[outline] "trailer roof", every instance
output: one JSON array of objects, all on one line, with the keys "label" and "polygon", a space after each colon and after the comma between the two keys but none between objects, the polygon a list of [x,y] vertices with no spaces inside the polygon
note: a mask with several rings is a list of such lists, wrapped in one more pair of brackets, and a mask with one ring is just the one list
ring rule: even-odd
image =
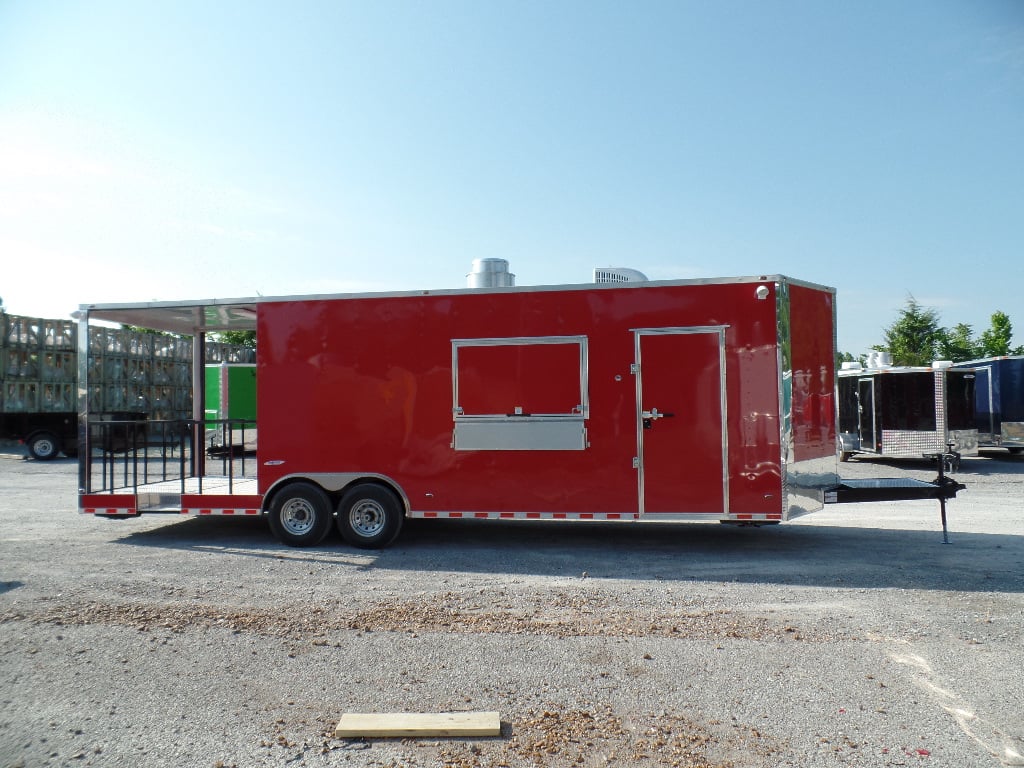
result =
[{"label": "trailer roof", "polygon": [[256,330],[256,304],[267,299],[259,297],[246,299],[218,299],[172,302],[154,302],[139,304],[108,304],[80,305],[80,311],[88,314],[89,320],[99,320],[192,336],[199,331]]},{"label": "trailer roof", "polygon": [[82,304],[76,316],[87,314],[89,319],[93,319],[188,335],[201,332],[256,329],[257,304],[272,302],[329,300],[412,296],[583,290],[634,290],[657,286],[731,284],[770,282],[804,286],[836,293],[834,288],[775,274],[771,275],[689,280],[652,281],[641,283],[613,284],[584,283],[580,284],[528,286],[500,288],[469,288],[347,294],[322,294],[150,302],[134,303]]},{"label": "trailer roof", "polygon": [[968,367],[1001,361],[1016,360],[1024,360],[1024,355],[1000,355],[954,363],[954,367]]},{"label": "trailer roof", "polygon": [[881,374],[932,373],[939,371],[958,370],[963,370],[964,366],[959,365],[929,366],[909,366],[867,367],[840,369],[837,373],[838,377],[872,376]]}]

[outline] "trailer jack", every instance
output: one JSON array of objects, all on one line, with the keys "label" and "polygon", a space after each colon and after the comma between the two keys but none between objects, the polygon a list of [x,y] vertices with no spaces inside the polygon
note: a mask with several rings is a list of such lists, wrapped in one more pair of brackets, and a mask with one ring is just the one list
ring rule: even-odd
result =
[{"label": "trailer jack", "polygon": [[854,503],[930,499],[937,499],[939,503],[944,544],[949,544],[946,510],[946,501],[955,497],[958,492],[966,489],[966,486],[945,474],[945,468],[958,456],[951,451],[928,454],[924,458],[937,462],[938,476],[930,482],[908,478],[847,479],[825,492],[824,503]]}]

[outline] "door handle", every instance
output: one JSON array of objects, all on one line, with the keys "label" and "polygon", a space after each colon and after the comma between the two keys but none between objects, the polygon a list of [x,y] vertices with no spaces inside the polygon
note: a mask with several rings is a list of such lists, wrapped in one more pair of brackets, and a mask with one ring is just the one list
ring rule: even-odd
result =
[{"label": "door handle", "polygon": [[675,413],[659,412],[657,408],[653,408],[649,411],[643,411],[641,414],[642,419],[654,421],[661,418],[674,417]]},{"label": "door handle", "polygon": [[650,411],[642,411],[641,415],[642,421],[642,425],[644,429],[650,429],[655,420],[668,417],[672,417],[676,414],[665,412],[659,412],[657,408],[651,408]]}]

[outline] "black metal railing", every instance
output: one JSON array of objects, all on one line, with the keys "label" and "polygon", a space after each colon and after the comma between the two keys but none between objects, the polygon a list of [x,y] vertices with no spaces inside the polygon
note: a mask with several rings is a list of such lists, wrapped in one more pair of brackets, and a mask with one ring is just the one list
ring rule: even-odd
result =
[{"label": "black metal railing", "polygon": [[[241,419],[226,419],[212,422],[208,421],[204,422],[205,441],[205,458],[206,474],[210,474],[211,467],[220,469],[218,476],[228,478],[229,492],[236,477],[256,477],[256,445],[257,431],[255,422]],[[199,479],[201,492],[202,475]]]},{"label": "black metal railing", "polygon": [[115,492],[160,483],[176,483],[180,493],[186,492],[188,482],[194,479],[195,490],[202,492],[204,480],[214,477],[227,480],[227,491],[232,493],[235,480],[256,477],[256,422],[237,419],[213,420],[161,420],[110,418],[99,418],[89,421],[89,451],[80,452],[79,461],[85,463],[86,493]]}]

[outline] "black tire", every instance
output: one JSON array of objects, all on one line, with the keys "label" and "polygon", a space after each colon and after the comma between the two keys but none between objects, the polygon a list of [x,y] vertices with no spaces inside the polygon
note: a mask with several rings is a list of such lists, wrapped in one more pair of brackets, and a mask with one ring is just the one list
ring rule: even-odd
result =
[{"label": "black tire", "polygon": [[1012,447],[1007,449],[1012,456],[1020,455],[1024,449],[1020,447]]},{"label": "black tire", "polygon": [[319,486],[306,482],[296,482],[285,487],[275,494],[269,510],[268,520],[271,530],[276,538],[284,544],[295,547],[306,547],[318,545],[325,537],[330,529],[331,521],[331,503],[329,497]]},{"label": "black tire", "polygon": [[41,431],[33,434],[26,441],[28,452],[35,459],[43,461],[47,461],[56,458],[60,451],[60,441],[56,435],[48,431]]},{"label": "black tire", "polygon": [[839,451],[839,461],[844,463],[849,461],[853,453],[848,451]]},{"label": "black tire", "polygon": [[371,483],[361,483],[350,488],[344,495],[339,505],[336,523],[339,531],[346,542],[358,548],[373,549],[386,547],[395,540],[401,529],[404,518],[404,506],[396,494],[386,487]]}]

